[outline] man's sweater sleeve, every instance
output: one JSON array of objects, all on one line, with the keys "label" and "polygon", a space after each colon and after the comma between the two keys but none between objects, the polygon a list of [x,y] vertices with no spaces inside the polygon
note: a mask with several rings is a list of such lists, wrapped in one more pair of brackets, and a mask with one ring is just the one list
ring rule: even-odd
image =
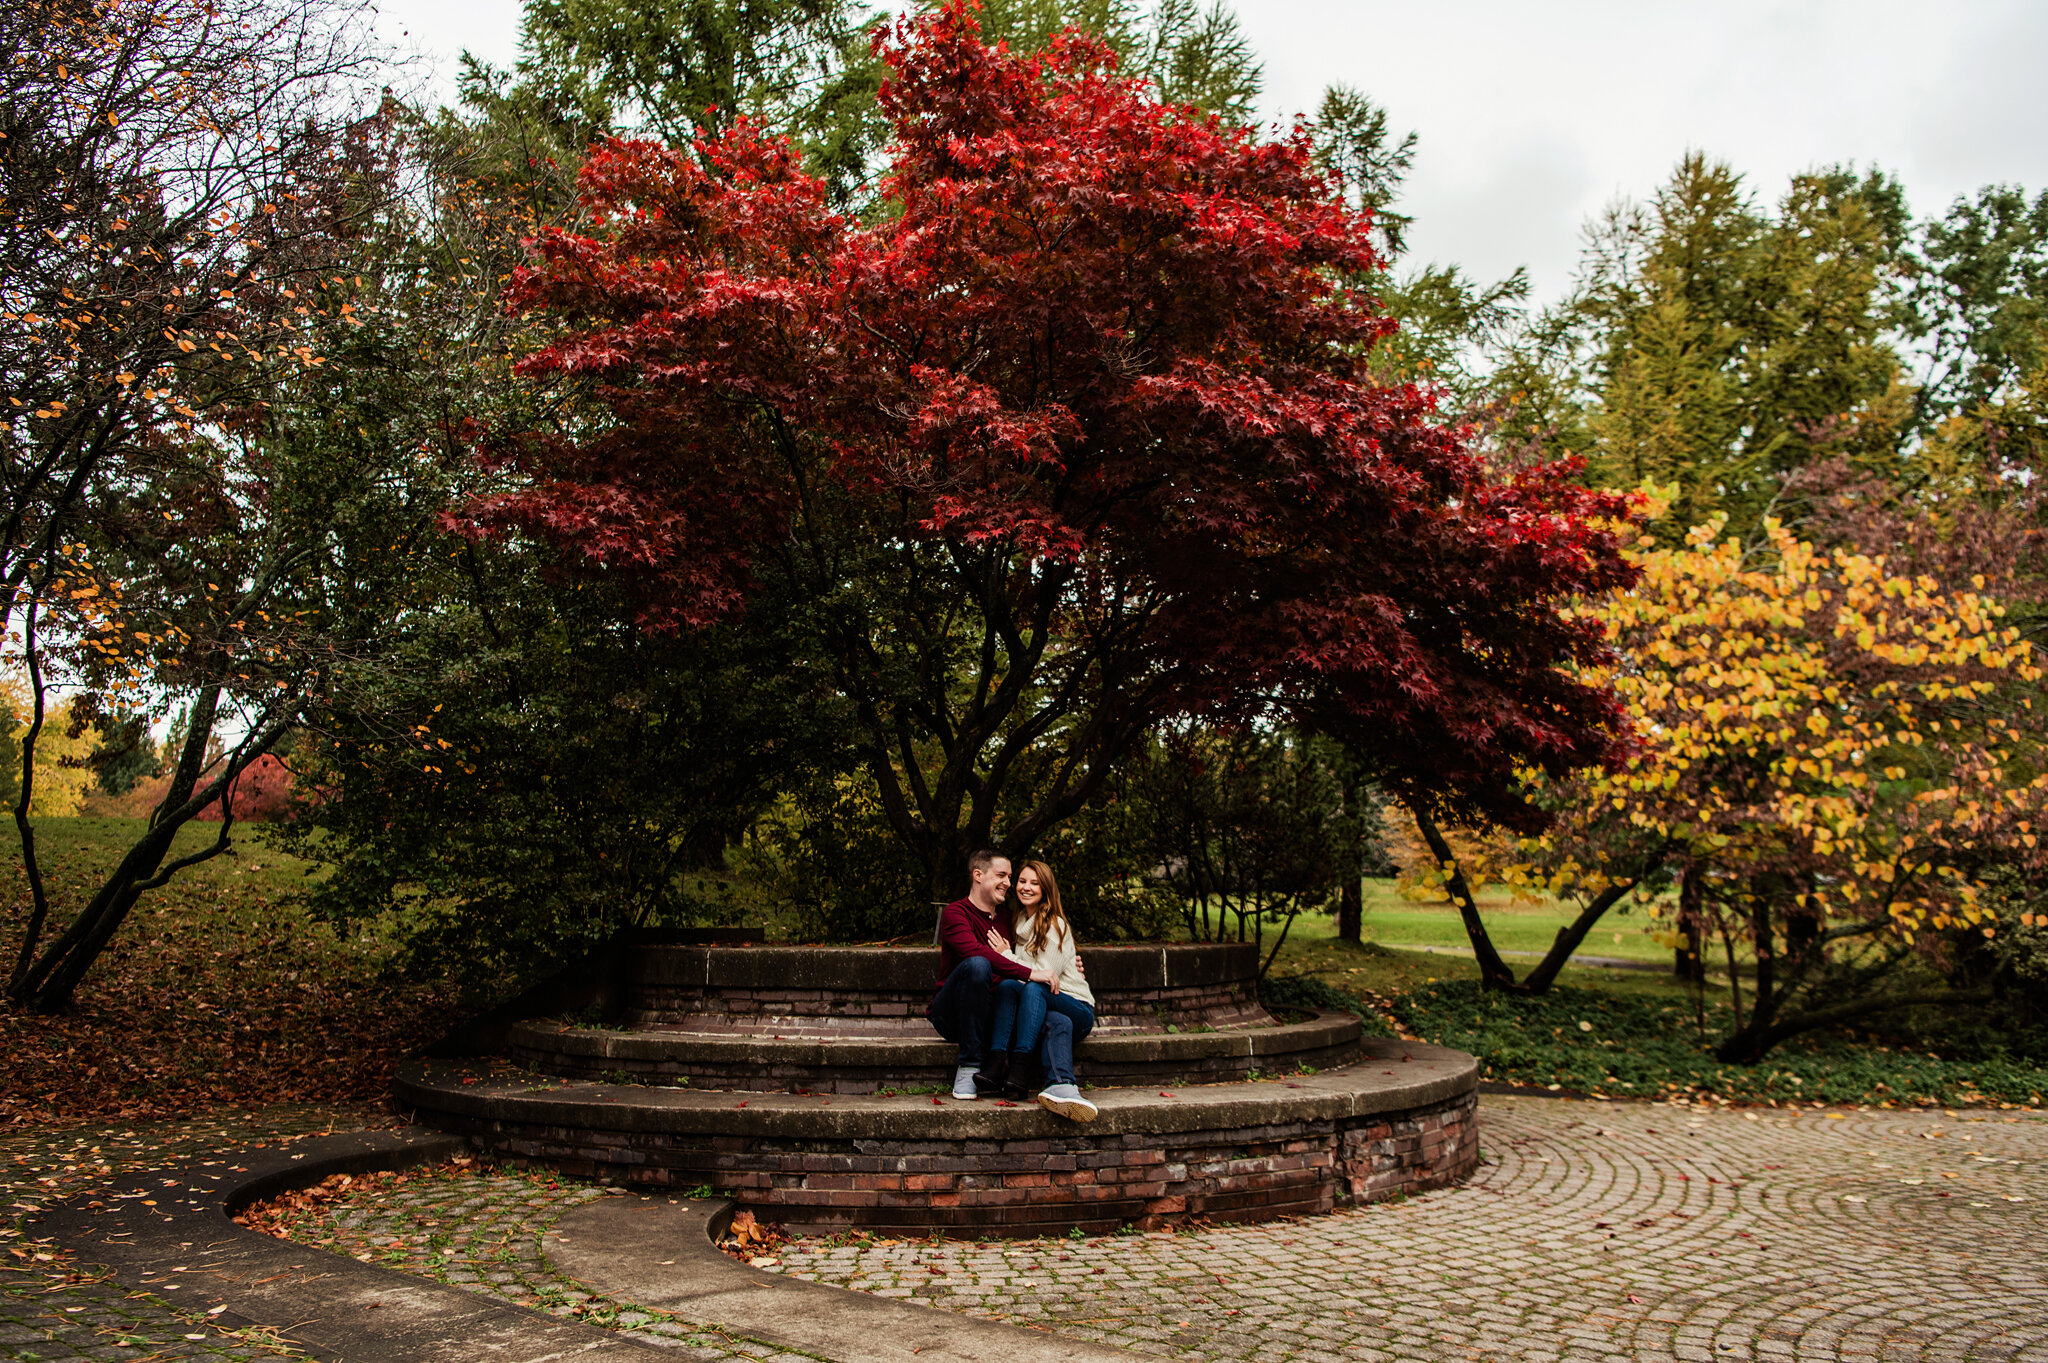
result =
[{"label": "man's sweater sleeve", "polygon": [[989,960],[998,978],[1030,979],[1031,969],[995,951],[987,943],[980,923],[962,905],[955,903],[947,906],[941,918],[940,933],[942,943],[955,959],[977,956]]}]

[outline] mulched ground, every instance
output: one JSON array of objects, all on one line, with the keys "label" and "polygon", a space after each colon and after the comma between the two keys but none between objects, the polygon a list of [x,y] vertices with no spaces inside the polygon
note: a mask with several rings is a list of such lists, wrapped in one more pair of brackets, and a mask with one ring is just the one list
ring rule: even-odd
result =
[{"label": "mulched ground", "polygon": [[[256,842],[196,868],[142,901],[88,977],[69,1016],[40,1016],[0,1000],[0,1051],[9,1058],[0,1086],[0,1130],[57,1123],[153,1120],[270,1104],[375,1104],[384,1102],[392,1067],[403,1055],[448,1029],[458,1014],[449,989],[389,978],[390,944],[371,934],[338,935],[330,926],[309,921],[292,897],[303,873]],[[44,869],[61,923],[123,844],[124,820],[50,820]],[[12,905],[2,922],[15,932],[25,916],[26,890],[17,855],[12,865],[0,866],[0,897]],[[4,938],[10,965],[18,938]],[[191,836],[211,839],[210,826]]]}]

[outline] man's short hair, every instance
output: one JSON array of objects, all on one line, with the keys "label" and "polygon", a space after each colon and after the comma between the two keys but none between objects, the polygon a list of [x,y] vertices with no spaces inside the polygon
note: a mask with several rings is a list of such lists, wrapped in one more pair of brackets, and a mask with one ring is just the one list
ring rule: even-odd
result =
[{"label": "man's short hair", "polygon": [[1008,860],[1007,855],[992,847],[984,846],[974,850],[967,859],[967,867],[971,876],[977,872],[987,869],[994,860],[1001,859]]}]

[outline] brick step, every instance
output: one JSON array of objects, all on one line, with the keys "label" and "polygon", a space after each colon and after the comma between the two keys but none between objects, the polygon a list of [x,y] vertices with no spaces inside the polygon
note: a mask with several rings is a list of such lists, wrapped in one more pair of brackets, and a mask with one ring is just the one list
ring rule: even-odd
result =
[{"label": "brick step", "polygon": [[[503,1054],[525,1067],[547,1074],[703,1089],[857,1094],[950,1085],[956,1054],[920,1017],[915,1026],[881,1032],[781,1033],[771,1030],[726,1034],[694,1029],[614,1030],[538,1020],[515,1023],[507,1029]],[[1209,1083],[1243,1079],[1255,1073],[1334,1068],[1355,1058],[1362,1033],[1356,1016],[1332,1010],[1305,1022],[1178,1032],[1107,1030],[1091,1035],[1076,1051],[1077,1069],[1089,1082],[1109,1086]]]},{"label": "brick step", "polygon": [[499,1063],[422,1061],[399,1072],[393,1095],[423,1121],[464,1136],[498,1158],[610,1182],[684,1190],[707,1187],[792,1230],[816,1233],[856,1226],[887,1232],[1034,1235],[1075,1227],[1094,1234],[1128,1224],[1148,1228],[1194,1219],[1247,1221],[1399,1196],[1461,1180],[1477,1165],[1477,1063],[1468,1054],[1418,1043],[1369,1039],[1358,1063],[1308,1076],[1229,1084],[1091,1090],[1101,1116],[1078,1126],[1034,1106],[903,1096],[750,1093],[543,1080]]}]

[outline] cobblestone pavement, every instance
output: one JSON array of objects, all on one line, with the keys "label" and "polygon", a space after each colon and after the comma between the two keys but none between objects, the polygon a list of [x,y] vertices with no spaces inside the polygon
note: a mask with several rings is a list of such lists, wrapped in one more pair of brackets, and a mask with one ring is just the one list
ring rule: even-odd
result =
[{"label": "cobblestone pavement", "polygon": [[809,1357],[760,1342],[679,1322],[665,1313],[592,1294],[553,1273],[542,1252],[542,1236],[564,1212],[615,1191],[523,1172],[482,1169],[467,1163],[355,1180],[332,1201],[285,1212],[291,1240],[433,1278],[520,1305],[618,1330],[628,1338],[675,1349],[681,1358],[749,1363],[810,1363]]},{"label": "cobblestone pavement", "polygon": [[1750,1111],[1485,1097],[1480,1111],[1485,1167],[1467,1186],[1322,1218],[1239,1229],[984,1244],[837,1240],[798,1241],[782,1250],[780,1272],[1181,1359],[1316,1363],[1382,1359],[1896,1360],[2048,1360],[2048,1120],[2001,1113]]},{"label": "cobblestone pavement", "polygon": [[124,1360],[167,1359],[261,1361],[304,1357],[259,1332],[223,1330],[201,1313],[180,1310],[172,1282],[157,1291],[133,1292],[99,1279],[54,1246],[25,1237],[22,1222],[35,1211],[112,1175],[192,1156],[219,1155],[278,1144],[304,1136],[391,1123],[370,1110],[292,1107],[193,1121],[43,1128],[0,1134],[0,1193],[8,1210],[0,1218],[0,1358],[24,1360]]},{"label": "cobblestone pavement", "polygon": [[[782,1272],[1180,1359],[1282,1363],[1393,1359],[1974,1360],[2048,1358],[2048,1120],[1993,1112],[1736,1111],[1486,1097],[1481,1110],[1486,1165],[1466,1187],[1323,1218],[1238,1229],[980,1244],[845,1238],[793,1242],[775,1251]],[[564,1181],[465,1165],[360,1180],[333,1200],[290,1210],[293,1238],[604,1326],[698,1359],[797,1362],[766,1344],[703,1332],[658,1314],[585,1294],[547,1268],[540,1237],[561,1213],[607,1192]],[[179,1314],[172,1298],[95,1285],[14,1233],[0,1284],[0,1357],[27,1359],[271,1359],[290,1355]],[[0,1138],[15,1215],[87,1177],[249,1137],[197,1125]],[[294,1130],[272,1114],[263,1129],[275,1137],[327,1128],[305,1113]]]}]

